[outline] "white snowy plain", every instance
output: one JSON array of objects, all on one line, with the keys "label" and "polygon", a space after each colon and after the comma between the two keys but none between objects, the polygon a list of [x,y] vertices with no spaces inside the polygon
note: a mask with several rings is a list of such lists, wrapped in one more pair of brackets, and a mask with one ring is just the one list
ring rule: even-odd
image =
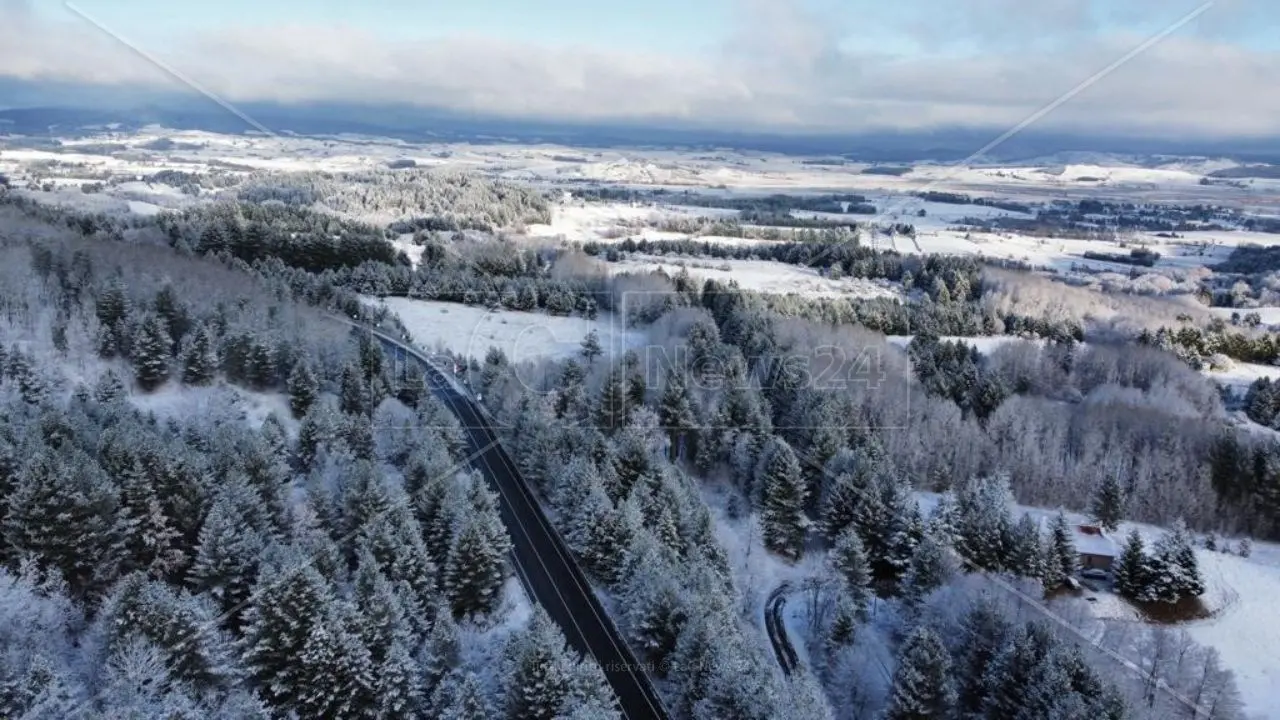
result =
[{"label": "white snowy plain", "polygon": [[539,313],[490,309],[454,303],[398,297],[365,300],[371,304],[384,306],[399,316],[417,346],[427,350],[445,350],[467,357],[483,359],[490,346],[496,346],[513,362],[567,358],[580,351],[582,340],[593,330],[597,331],[602,349],[609,354],[619,354],[644,342],[644,334],[626,330],[617,316],[603,313],[594,320],[574,316],[562,317]]}]

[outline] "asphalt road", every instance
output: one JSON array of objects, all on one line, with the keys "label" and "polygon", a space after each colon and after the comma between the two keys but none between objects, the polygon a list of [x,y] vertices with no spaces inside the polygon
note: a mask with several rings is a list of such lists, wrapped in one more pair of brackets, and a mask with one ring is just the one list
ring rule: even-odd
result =
[{"label": "asphalt road", "polygon": [[771,592],[766,601],[764,618],[767,634],[778,662],[784,673],[790,675],[795,671],[799,664],[798,656],[790,642],[782,617],[790,587],[785,584]]},{"label": "asphalt road", "polygon": [[375,332],[385,346],[398,350],[404,358],[416,360],[426,371],[430,390],[450,409],[463,426],[470,454],[480,453],[473,462],[498,494],[501,517],[513,541],[513,563],[527,592],[561,629],[571,647],[598,662],[621,705],[622,712],[628,720],[666,720],[669,716],[648,675],[646,666],[640,664],[595,596],[590,585],[565,544],[544,513],[532,491],[497,438],[494,429],[473,400],[462,393],[422,353],[391,336]]}]

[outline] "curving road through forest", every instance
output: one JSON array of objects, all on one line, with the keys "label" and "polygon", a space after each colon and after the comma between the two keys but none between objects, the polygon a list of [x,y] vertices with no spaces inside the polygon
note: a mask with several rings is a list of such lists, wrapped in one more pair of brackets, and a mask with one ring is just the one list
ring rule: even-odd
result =
[{"label": "curving road through forest", "polygon": [[532,600],[542,607],[561,629],[571,647],[597,662],[620,702],[624,717],[630,720],[667,720],[670,716],[648,675],[648,668],[639,662],[602,606],[589,583],[496,434],[486,416],[473,399],[459,389],[425,354],[394,337],[360,325],[349,324],[372,333],[384,346],[406,361],[415,361],[426,374],[428,388],[457,417],[462,426],[475,468],[481,472],[499,497],[500,516],[513,541],[512,560],[521,581]]}]

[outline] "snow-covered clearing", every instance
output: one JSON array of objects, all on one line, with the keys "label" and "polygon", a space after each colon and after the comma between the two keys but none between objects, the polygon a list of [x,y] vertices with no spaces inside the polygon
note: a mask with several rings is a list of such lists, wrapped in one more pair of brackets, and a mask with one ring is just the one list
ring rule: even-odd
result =
[{"label": "snow-covered clearing", "polygon": [[902,295],[900,287],[887,281],[876,281],[860,278],[827,278],[815,269],[773,261],[755,260],[682,258],[633,254],[616,263],[608,263],[610,274],[662,271],[672,275],[678,274],[682,268],[687,269],[690,276],[699,279],[712,279],[722,282],[736,281],[742,288],[770,294],[797,294],[809,296],[874,298],[881,297],[900,299]]},{"label": "snow-covered clearing", "polygon": [[1219,370],[1205,370],[1204,375],[1242,395],[1253,382],[1264,377],[1274,380],[1280,379],[1280,367],[1275,366],[1233,362],[1229,369]]},{"label": "snow-covered clearing", "polygon": [[543,359],[561,359],[572,356],[581,349],[581,342],[592,329],[598,332],[602,348],[609,354],[619,354],[644,342],[644,333],[624,329],[621,319],[603,313],[595,321],[580,317],[561,317],[539,313],[499,310],[453,303],[397,297],[389,297],[381,300],[365,299],[372,305],[383,305],[398,315],[418,346],[427,350],[443,349],[460,355],[482,359],[491,346],[500,348],[513,363]]},{"label": "snow-covered clearing", "polygon": [[[1030,342],[1043,343],[1039,340],[1032,340],[1010,335],[1001,335],[997,336],[963,337],[946,336],[938,338],[942,342],[960,342],[976,348],[980,354],[987,355],[1007,344],[1021,342]],[[888,343],[905,350],[915,336],[907,336],[893,335],[885,337]]]},{"label": "snow-covered clearing", "polygon": [[263,393],[250,391],[233,385],[222,383],[205,387],[183,386],[170,382],[152,393],[134,393],[129,396],[129,401],[140,410],[153,413],[159,418],[177,418],[206,417],[238,418],[255,428],[260,428],[268,416],[274,414],[290,434],[296,434],[298,423],[292,416],[287,395],[279,393]]},{"label": "snow-covered clearing", "polygon": [[1264,325],[1273,325],[1280,324],[1280,307],[1235,308],[1215,307],[1207,310],[1217,316],[1229,321],[1233,315],[1237,315],[1242,318],[1248,314],[1255,313],[1259,315]]},{"label": "snow-covered clearing", "polygon": [[1236,674],[1240,690],[1250,712],[1267,717],[1280,716],[1280,613],[1275,600],[1280,597],[1280,546],[1264,543],[1255,543],[1252,555],[1248,558],[1201,550],[1196,551],[1207,585],[1218,590],[1224,603],[1217,617],[1188,624],[1187,630],[1197,642],[1217,648],[1225,662]]},{"label": "snow-covered clearing", "polygon": [[[655,229],[666,221],[680,219],[689,220],[699,218],[727,218],[736,216],[738,211],[714,208],[605,202],[601,203],[572,200],[551,205],[551,224],[535,224],[528,227],[530,237],[560,238],[572,242],[607,242],[630,238],[657,240],[687,238],[688,234]],[[700,237],[699,240],[720,240],[728,242],[745,242],[736,238],[724,238]]]}]

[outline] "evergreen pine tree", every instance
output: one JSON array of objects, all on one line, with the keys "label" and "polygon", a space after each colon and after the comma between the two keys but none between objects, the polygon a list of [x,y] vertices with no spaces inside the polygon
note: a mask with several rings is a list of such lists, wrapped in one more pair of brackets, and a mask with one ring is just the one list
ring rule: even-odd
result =
[{"label": "evergreen pine tree", "polygon": [[347,365],[342,371],[339,396],[341,413],[352,415],[369,415],[372,411],[370,385],[361,374],[362,373],[355,365]]},{"label": "evergreen pine tree", "polygon": [[290,408],[295,418],[304,418],[319,397],[319,385],[312,371],[309,363],[305,359],[294,364],[287,382],[287,388],[289,395]]},{"label": "evergreen pine tree", "polygon": [[182,382],[189,385],[205,385],[211,382],[215,376],[220,364],[217,354],[216,344],[208,326],[202,324],[190,338],[181,356],[182,376]]},{"label": "evergreen pine tree", "polygon": [[841,648],[851,646],[855,639],[858,624],[862,621],[866,611],[857,605],[847,592],[840,590],[835,605],[835,609],[825,639],[828,652],[834,652]]},{"label": "evergreen pine tree", "polygon": [[1063,513],[1059,511],[1052,523],[1045,555],[1045,589],[1054,589],[1074,577],[1078,569],[1079,555],[1074,545],[1070,526]]},{"label": "evergreen pine tree", "polygon": [[95,313],[102,327],[114,330],[124,322],[129,312],[130,305],[125,286],[122,280],[117,276],[98,292],[95,298]]},{"label": "evergreen pine tree", "polygon": [[601,390],[596,418],[596,424],[599,429],[608,433],[613,433],[625,426],[628,409],[622,374],[618,371],[614,371],[608,376]]},{"label": "evergreen pine tree", "polygon": [[857,619],[865,620],[871,597],[871,576],[870,569],[863,545],[854,526],[845,528],[837,537],[835,545],[831,551],[830,560],[833,570],[842,578],[844,594],[856,611]]},{"label": "evergreen pine tree", "polygon": [[356,630],[353,614],[343,603],[332,603],[319,621],[312,624],[296,661],[299,684],[286,689],[284,707],[296,711],[300,717],[329,718],[357,717],[372,714],[377,702],[373,696],[374,684],[371,676],[370,657]]},{"label": "evergreen pine tree", "polygon": [[178,296],[171,283],[166,282],[156,294],[154,299],[153,306],[156,313],[164,322],[166,330],[173,342],[170,353],[175,352],[189,331],[191,324],[189,312],[186,306]]},{"label": "evergreen pine tree", "polygon": [[692,439],[697,420],[691,404],[688,389],[681,375],[673,374],[669,380],[661,400],[659,411],[660,424],[670,439],[670,446],[673,460],[679,460],[679,454],[684,447],[684,453],[689,454],[688,444]]},{"label": "evergreen pine tree", "polygon": [[126,398],[128,392],[125,383],[113,369],[107,369],[94,385],[93,397],[96,401],[103,404],[110,404]]},{"label": "evergreen pine tree", "polygon": [[961,488],[956,497],[956,551],[969,567],[991,571],[1003,571],[1011,555],[1009,544],[1012,537],[1012,522],[1009,509],[1012,499],[1006,476],[973,478]]},{"label": "evergreen pine tree", "polygon": [[636,516],[638,510],[633,504],[627,503],[620,507],[615,507],[602,490],[596,490],[579,510],[580,518],[576,524],[578,528],[578,538],[575,548],[584,565],[592,575],[611,585],[617,582],[622,578],[628,551],[637,536],[642,530],[642,520]]},{"label": "evergreen pine tree", "polygon": [[898,666],[895,671],[889,708],[885,716],[887,720],[945,720],[949,718],[956,701],[956,695],[950,675],[951,661],[945,646],[935,633],[922,625],[914,630],[905,642],[899,654]]},{"label": "evergreen pine tree", "polygon": [[163,319],[153,314],[142,323],[132,349],[132,360],[134,364],[137,382],[144,391],[152,391],[169,379],[172,342]]},{"label": "evergreen pine tree", "polygon": [[[373,695],[377,702],[376,714],[380,717],[407,717],[416,715],[422,706],[423,692],[421,671],[408,648],[417,643],[412,623],[405,610],[403,600],[380,570],[372,552],[366,546],[359,554],[356,590],[360,636],[370,655],[370,664],[372,668]],[[413,614],[421,614],[421,608],[414,606]]]},{"label": "evergreen pine tree", "polygon": [[762,493],[761,516],[764,544],[771,550],[791,559],[798,559],[803,549],[807,522],[804,512],[806,486],[796,457],[790,446],[779,438],[775,438],[766,450],[757,472],[758,478],[757,483]]},{"label": "evergreen pine tree", "polygon": [[833,540],[856,519],[857,510],[869,492],[869,488],[865,483],[870,479],[864,475],[845,472],[833,477],[830,482],[823,507],[822,514],[823,529],[829,539]]},{"label": "evergreen pine tree", "polygon": [[221,489],[201,527],[194,561],[188,575],[192,590],[206,594],[214,600],[224,613],[228,613],[228,624],[233,630],[240,631],[245,602],[249,599],[257,574],[260,558],[265,546],[264,538],[249,520],[252,516],[249,510],[255,502],[253,494],[244,484],[232,482]]},{"label": "evergreen pine tree", "polygon": [[625,397],[629,414],[639,408],[645,407],[648,390],[644,375],[640,372],[636,370],[632,370],[627,377]]},{"label": "evergreen pine tree", "polygon": [[[278,708],[296,708],[308,690],[307,684],[313,679],[311,672],[304,671],[300,659],[310,640],[314,628],[323,626],[331,614],[330,605],[336,601],[326,580],[301,554],[288,555],[290,561],[273,563],[261,572],[245,617],[244,661],[256,681],[264,700]],[[313,653],[320,649],[313,646]]]},{"label": "evergreen pine tree", "polygon": [[174,520],[167,515],[159,490],[152,481],[164,471],[136,456],[133,461],[120,475],[118,527],[124,546],[124,571],[141,570],[156,578],[171,578],[189,562],[183,543],[183,537]]},{"label": "evergreen pine tree", "polygon": [[581,342],[581,353],[588,363],[592,362],[603,353],[599,338],[598,332],[592,329]]},{"label": "evergreen pine tree", "polygon": [[1012,632],[1012,627],[998,608],[988,600],[982,598],[972,606],[963,618],[957,644],[960,649],[957,671],[958,699],[957,707],[962,717],[979,717],[987,692],[987,669],[1006,643]]},{"label": "evergreen pine tree", "polygon": [[906,485],[890,474],[874,481],[869,499],[858,506],[854,524],[866,549],[873,576],[898,582],[905,572],[924,529],[917,502]]},{"label": "evergreen pine tree", "polygon": [[1064,673],[1055,671],[1054,655],[1056,648],[1053,636],[1047,626],[1036,623],[1029,623],[1012,637],[993,658],[985,673],[986,695],[982,703],[985,717],[994,718],[1049,717],[1051,707],[1069,687]]},{"label": "evergreen pine tree", "polygon": [[97,621],[102,628],[109,645],[133,633],[140,634],[162,651],[173,675],[201,689],[224,689],[237,679],[238,669],[232,661],[232,642],[216,627],[217,609],[203,598],[196,598],[174,590],[168,583],[147,580],[139,572],[123,578],[103,604]]},{"label": "evergreen pine tree", "polygon": [[626,615],[624,624],[632,642],[647,658],[665,670],[667,660],[673,651],[687,618],[688,612],[683,603],[682,588],[677,582],[675,569],[662,553],[652,546],[653,538],[647,537],[649,549],[643,541],[636,555],[637,559],[622,585],[621,594],[625,599]]},{"label": "evergreen pine tree", "polygon": [[473,479],[469,494],[469,509],[460,520],[445,566],[444,583],[455,616],[461,617],[489,613],[496,609],[502,585],[505,579],[506,557],[512,545],[498,514],[495,497],[480,481]]},{"label": "evergreen pine tree", "polygon": [[81,599],[100,591],[116,577],[122,552],[117,520],[119,498],[117,490],[93,460],[78,449],[39,448],[22,467],[7,502],[8,510],[0,525],[7,550],[17,556],[30,552],[41,567],[55,568],[66,582],[72,596]]},{"label": "evergreen pine tree", "polygon": [[1036,520],[1029,513],[1024,513],[1012,530],[1012,546],[1010,550],[1009,568],[1011,572],[1023,577],[1040,578],[1044,581],[1046,587],[1055,587],[1061,584],[1062,579],[1046,577],[1046,569],[1058,569],[1058,565],[1047,562],[1046,554],[1043,548],[1040,527]]},{"label": "evergreen pine tree", "polygon": [[1169,602],[1175,602],[1184,597],[1196,597],[1204,593],[1205,586],[1198,567],[1192,536],[1182,520],[1177,520],[1170,531],[1163,536],[1155,547],[1152,576],[1153,592],[1159,599]]},{"label": "evergreen pine tree", "polygon": [[9,355],[7,369],[8,376],[16,382],[22,400],[27,404],[38,405],[42,403],[48,398],[49,390],[48,384],[31,357],[14,346]]},{"label": "evergreen pine tree", "polygon": [[504,652],[506,707],[506,716],[512,720],[552,720],[564,710],[572,692],[570,665],[572,661],[568,656],[563,637],[541,608],[535,609],[527,627],[513,636]]},{"label": "evergreen pine tree", "polygon": [[914,613],[928,596],[943,585],[950,576],[950,570],[942,547],[937,541],[926,533],[917,544],[902,582],[902,596],[904,606],[909,613]]},{"label": "evergreen pine tree", "polygon": [[475,675],[469,672],[457,671],[449,675],[437,688],[433,695],[431,705],[433,709],[431,717],[441,720],[492,720],[495,715]]},{"label": "evergreen pine tree", "polygon": [[1133,600],[1142,600],[1148,596],[1150,583],[1150,565],[1143,540],[1138,530],[1131,530],[1115,566],[1114,576],[1116,590],[1120,595]]},{"label": "evergreen pine tree", "polygon": [[307,471],[314,469],[321,450],[333,437],[334,432],[332,415],[321,405],[316,405],[301,420],[299,428],[296,450],[298,464],[302,470]]},{"label": "evergreen pine tree", "polygon": [[1238,545],[1237,552],[1240,557],[1245,558],[1250,557],[1252,550],[1252,541],[1247,537],[1240,539]]},{"label": "evergreen pine tree", "polygon": [[1093,501],[1091,510],[1093,517],[1103,529],[1109,532],[1115,532],[1123,518],[1125,501],[1124,491],[1116,474],[1111,474],[1105,479],[1099,487]]}]

